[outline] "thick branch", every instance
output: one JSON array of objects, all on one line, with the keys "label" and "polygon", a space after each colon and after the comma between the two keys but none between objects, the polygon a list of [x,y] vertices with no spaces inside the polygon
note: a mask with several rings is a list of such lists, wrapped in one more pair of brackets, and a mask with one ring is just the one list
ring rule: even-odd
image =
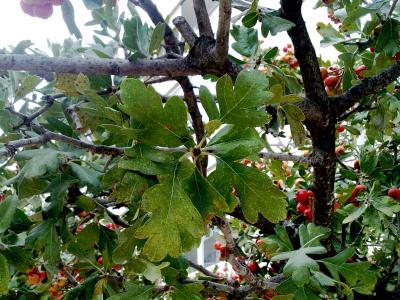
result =
[{"label": "thick branch", "polygon": [[177,17],[173,19],[173,23],[176,27],[184,39],[188,44],[191,47],[193,47],[198,37],[184,17],[180,16]]},{"label": "thick branch", "polygon": [[339,96],[331,98],[331,105],[337,117],[343,114],[347,110],[357,103],[361,101],[366,97],[377,93],[384,88],[389,84],[397,79],[400,75],[400,61],[396,61],[393,65],[379,74],[375,76],[362,79],[358,84],[352,87],[343,94]]},{"label": "thick branch", "polygon": [[231,5],[231,0],[219,0],[219,17],[217,34],[214,55],[216,63],[222,66],[226,60],[228,55],[229,45],[229,33],[231,17],[232,10]]},{"label": "thick branch", "polygon": [[317,102],[326,99],[326,95],[320,74],[318,60],[312,43],[310,38],[303,18],[301,12],[302,0],[281,0],[281,17],[293,22],[296,25],[288,31],[288,34],[292,40],[295,52],[295,55],[299,62],[304,85],[305,93],[308,98]]},{"label": "thick branch", "polygon": [[214,34],[211,25],[210,19],[207,10],[206,5],[204,0],[193,0],[193,4],[195,12],[198,25],[199,31],[200,36],[204,35],[205,36],[214,37]]},{"label": "thick branch", "polygon": [[170,76],[168,77],[195,75],[201,74],[201,72],[195,65],[190,65],[186,59],[165,59],[143,60],[130,61],[121,59],[102,59],[90,57],[85,58],[77,57],[70,58],[64,57],[57,57],[53,58],[49,57],[34,55],[0,54],[0,70],[28,71],[33,72],[40,70],[48,72],[80,74],[114,75],[159,76]]}]

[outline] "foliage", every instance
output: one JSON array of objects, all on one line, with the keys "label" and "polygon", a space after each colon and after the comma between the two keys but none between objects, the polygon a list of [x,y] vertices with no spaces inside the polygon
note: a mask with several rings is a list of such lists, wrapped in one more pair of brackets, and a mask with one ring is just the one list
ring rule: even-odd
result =
[{"label": "foliage", "polygon": [[[216,79],[215,86],[206,74],[198,93],[199,103],[205,113],[205,135],[200,139],[195,138],[199,133],[188,105],[177,95],[162,97],[145,77],[137,78],[96,74],[49,74],[8,71],[0,75],[0,183],[0,299],[114,299],[225,299],[249,286],[248,295],[256,299],[360,299],[364,296],[395,298],[400,292],[400,196],[388,189],[400,186],[398,147],[400,140],[400,84],[398,80],[361,100],[352,112],[340,116],[336,132],[336,155],[334,197],[329,204],[330,228],[312,222],[319,202],[313,165],[305,163],[310,153],[318,150],[310,138],[304,102],[303,79],[291,44],[278,48],[264,48],[262,42],[270,36],[293,29],[296,24],[283,18],[279,11],[261,6],[254,2],[231,1],[242,12],[235,18],[230,32],[233,42],[229,59],[243,68],[236,76],[224,75]],[[334,47],[340,54],[336,64],[318,59],[327,94],[337,96],[359,84],[363,78],[377,75],[400,59],[399,6],[392,11],[391,1],[318,1],[316,6],[327,6],[331,20],[342,25],[319,24],[317,30],[322,37],[321,47]],[[122,49],[127,60],[154,59],[163,51],[163,37],[169,30],[165,23],[146,25],[130,0],[127,10],[121,13],[117,1],[83,0],[93,17],[87,25],[96,26],[93,45],[82,47],[80,40],[66,39],[63,45],[52,44],[53,56],[68,57],[84,55],[102,59],[116,58]],[[202,236],[219,227],[227,214],[231,233],[223,232],[223,245],[218,245],[221,260],[231,263],[238,274],[227,272],[220,277],[207,274],[188,279],[189,263],[183,254],[200,245]],[[81,34],[75,23],[73,1],[60,1],[64,19],[71,34],[80,39]],[[286,143],[276,153],[290,153],[289,163],[267,155],[260,159],[260,152],[273,153],[272,138],[282,138]],[[285,276],[273,289],[256,286],[252,278],[269,280],[280,273]],[[13,48],[3,53],[25,54],[33,49],[31,42],[23,41]],[[317,194],[299,202],[295,194],[300,188]],[[207,160],[216,164],[207,174],[199,166]],[[12,142],[34,140],[14,148]],[[311,211],[309,216],[300,210],[302,204]],[[243,275],[235,264],[248,269]],[[229,237],[234,239],[234,248],[230,249]],[[42,139],[51,133],[51,141]],[[337,80],[326,80],[333,75]]]}]

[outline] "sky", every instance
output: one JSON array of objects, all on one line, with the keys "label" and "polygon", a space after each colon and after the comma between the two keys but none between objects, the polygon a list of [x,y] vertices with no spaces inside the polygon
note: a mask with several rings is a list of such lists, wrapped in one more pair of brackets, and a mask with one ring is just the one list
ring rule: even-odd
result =
[{"label": "sky", "polygon": [[[37,47],[48,52],[47,40],[54,42],[62,43],[65,37],[69,37],[69,33],[62,19],[60,7],[54,7],[54,13],[52,17],[46,20],[30,17],[22,12],[19,5],[19,0],[2,0],[0,3],[0,35],[0,48],[11,45],[16,45],[19,41],[29,39],[33,41]],[[318,54],[322,54],[323,58],[336,58],[336,53],[333,48],[319,48],[320,37],[315,30],[317,22],[321,22],[327,23],[328,21],[326,8],[321,8],[317,10],[312,9],[317,0],[305,0],[303,6],[303,14],[312,40],[316,48]],[[93,28],[83,25],[91,19],[90,11],[85,8],[81,0],[70,0],[75,8],[76,17],[77,23],[83,34],[83,40],[84,44],[92,42],[92,32]],[[158,8],[164,15],[169,14],[171,10],[179,0],[154,0]],[[285,32],[268,39],[264,44],[267,46],[284,46],[289,40]],[[273,8],[279,8],[279,0],[260,0],[260,4]],[[214,29],[216,28],[217,22],[217,11],[214,11],[211,17]],[[119,0],[121,9],[126,7],[126,0]],[[179,10],[175,15],[180,14]],[[144,18],[149,22],[148,18]]]}]

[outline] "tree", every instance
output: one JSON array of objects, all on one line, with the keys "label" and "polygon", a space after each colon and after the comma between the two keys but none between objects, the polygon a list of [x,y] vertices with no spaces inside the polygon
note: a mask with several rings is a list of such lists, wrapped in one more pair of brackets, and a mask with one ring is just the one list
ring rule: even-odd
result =
[{"label": "tree", "polygon": [[[326,6],[332,22],[341,26],[318,24],[323,46],[333,46],[341,53],[335,65],[316,56],[301,13],[302,0],[282,0],[278,10],[260,6],[258,2],[219,0],[218,32],[213,33],[204,0],[193,0],[198,26],[198,35],[182,16],[175,18],[170,25],[150,0],[128,0],[129,14],[120,14],[117,1],[83,0],[93,17],[89,24],[102,26],[95,32],[93,45],[84,46],[70,38],[64,45],[53,45],[53,58],[31,50],[31,43],[24,41],[0,54],[1,86],[0,127],[3,132],[0,143],[2,192],[0,202],[0,299],[206,299],[398,299],[400,294],[400,197],[399,132],[400,22],[398,1],[324,0],[316,6]],[[222,240],[214,245],[222,259],[232,266],[235,274],[216,274],[184,258],[183,254],[199,244],[211,227],[219,230]],[[21,0],[23,12],[35,17],[49,18],[55,5],[60,5],[68,29],[78,40],[82,35],[75,24],[72,1]],[[281,48],[261,48],[261,40],[285,30],[293,43]],[[183,97],[158,94],[152,84],[175,80],[183,90]],[[269,143],[272,137],[288,137],[290,143],[274,152]],[[142,7],[154,24],[144,24],[134,7]],[[196,87],[191,82],[192,75],[202,75],[207,86]],[[195,279],[188,278],[188,266],[200,272]],[[240,10],[240,17],[231,22],[232,9]],[[209,169],[209,157],[215,158],[216,167]],[[119,49],[125,54],[124,59],[118,58]],[[185,41],[177,38],[178,31]]]}]

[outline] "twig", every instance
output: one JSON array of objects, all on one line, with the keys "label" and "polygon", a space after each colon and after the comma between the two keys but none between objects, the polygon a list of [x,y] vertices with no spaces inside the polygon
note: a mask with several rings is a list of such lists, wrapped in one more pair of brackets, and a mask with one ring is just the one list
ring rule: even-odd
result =
[{"label": "twig", "polygon": [[231,15],[232,11],[231,4],[231,0],[219,0],[219,17],[217,34],[216,43],[214,51],[214,55],[216,63],[220,65],[223,65],[227,58],[229,47],[229,34]]},{"label": "twig", "polygon": [[260,158],[270,159],[273,160],[290,161],[297,162],[308,165],[312,163],[312,159],[310,157],[296,156],[290,154],[280,153],[272,153],[260,152],[259,155]]},{"label": "twig", "polygon": [[208,36],[213,38],[214,34],[212,29],[210,20],[209,15],[207,11],[206,5],[204,0],[193,0],[193,4],[196,17],[200,36]]},{"label": "twig", "polygon": [[187,260],[189,266],[193,268],[207,276],[217,279],[221,279],[222,278],[207,269],[204,267],[193,262],[189,260]]},{"label": "twig", "polygon": [[151,78],[150,78],[144,81],[145,84],[148,85],[152,84],[161,83],[168,81],[174,80],[176,79],[166,76],[163,77]]},{"label": "twig", "polygon": [[173,21],[172,21],[184,39],[188,44],[191,47],[193,47],[198,37],[189,24],[184,17],[180,16],[174,18]]},{"label": "twig", "polygon": [[389,19],[393,13],[397,4],[398,0],[394,0],[391,7],[387,17],[387,19]]}]

